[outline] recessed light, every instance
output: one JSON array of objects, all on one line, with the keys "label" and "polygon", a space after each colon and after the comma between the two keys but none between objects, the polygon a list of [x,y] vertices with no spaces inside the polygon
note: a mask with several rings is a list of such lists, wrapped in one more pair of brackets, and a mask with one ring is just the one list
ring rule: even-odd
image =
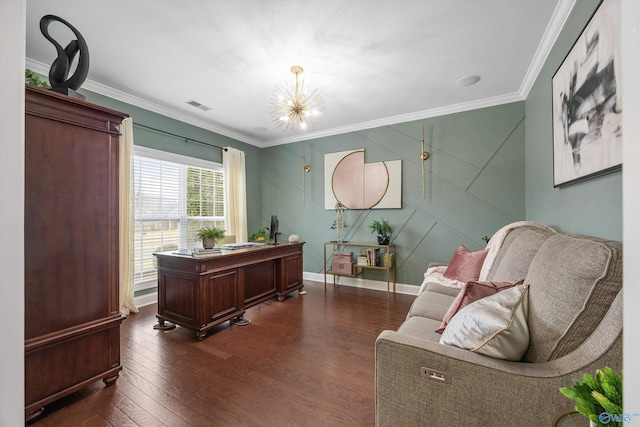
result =
[{"label": "recessed light", "polygon": [[477,75],[470,75],[462,77],[456,81],[456,85],[460,87],[466,87],[471,86],[475,84],[479,81],[481,80],[481,76]]},{"label": "recessed light", "polygon": [[255,127],[254,130],[258,132],[266,132],[269,130],[265,127]]}]

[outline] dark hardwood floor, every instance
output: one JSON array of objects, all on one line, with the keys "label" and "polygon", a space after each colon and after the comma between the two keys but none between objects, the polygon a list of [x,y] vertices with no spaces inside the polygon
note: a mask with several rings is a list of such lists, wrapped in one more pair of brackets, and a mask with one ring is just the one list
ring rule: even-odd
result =
[{"label": "dark hardwood floor", "polygon": [[281,303],[271,300],[249,309],[245,316],[252,321],[248,326],[236,326],[226,322],[199,342],[194,332],[181,327],[165,332],[154,330],[156,305],[142,307],[139,314],[128,316],[121,328],[121,359],[123,370],[115,385],[106,388],[101,381],[46,407],[45,414],[31,426],[300,426],[373,426],[375,422],[374,387],[374,342],[381,330],[397,328],[404,319],[414,296],[397,294],[340,286],[327,285],[326,294],[322,283],[306,282],[304,296],[294,292]]}]

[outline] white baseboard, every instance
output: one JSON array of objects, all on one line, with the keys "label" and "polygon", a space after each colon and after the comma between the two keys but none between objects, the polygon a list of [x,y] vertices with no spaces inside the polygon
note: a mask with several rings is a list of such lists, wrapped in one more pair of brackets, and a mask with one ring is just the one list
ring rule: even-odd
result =
[{"label": "white baseboard", "polygon": [[[387,292],[387,283],[385,282],[367,279],[342,276],[335,275],[335,283],[341,285]],[[420,286],[396,283],[395,287],[397,293],[412,295],[417,295],[419,290]],[[303,279],[324,284],[324,273],[319,273],[303,272]],[[326,276],[327,285],[333,285],[334,281],[333,275],[328,273]],[[393,291],[393,285],[391,282],[390,287],[390,291]]]},{"label": "white baseboard", "polygon": [[136,307],[140,307],[152,304],[157,303],[158,299],[158,295],[157,292],[153,292],[136,297],[134,297],[134,304]]},{"label": "white baseboard", "polygon": [[[347,276],[336,276],[336,284],[366,289],[381,291],[387,291],[387,286],[386,282],[378,281],[368,279],[345,277]],[[158,297],[157,292],[153,292],[136,297],[134,297],[134,306],[139,307],[157,303]],[[396,283],[396,293],[412,295],[417,295],[420,287],[415,285],[412,285]],[[303,272],[303,279],[324,284],[324,273],[319,273]],[[327,274],[327,285],[333,285],[334,278],[332,274]],[[393,284],[390,284],[390,291],[393,291]]]}]

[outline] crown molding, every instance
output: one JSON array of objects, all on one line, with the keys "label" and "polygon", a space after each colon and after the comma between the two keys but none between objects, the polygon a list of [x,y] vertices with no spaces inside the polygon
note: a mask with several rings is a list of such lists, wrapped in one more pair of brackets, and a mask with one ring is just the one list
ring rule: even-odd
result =
[{"label": "crown molding", "polygon": [[261,145],[263,148],[307,140],[320,138],[386,126],[456,113],[521,101],[525,100],[519,92],[462,103],[401,115],[359,123],[351,125],[334,128],[324,131],[312,132],[301,135],[297,135],[264,142]]},{"label": "crown molding", "polygon": [[[92,92],[169,117],[260,148],[264,148],[332,136],[402,123],[495,106],[524,100],[526,98],[520,93],[513,93],[442,107],[358,123],[321,131],[312,132],[264,141],[259,141],[241,134],[200,119],[183,112],[179,111],[91,80],[86,80],[83,88]],[[44,76],[48,75],[49,68],[46,64],[26,58],[26,67]],[[560,0],[564,2],[568,0]]]},{"label": "crown molding", "polygon": [[560,0],[557,5],[547,27],[521,85],[519,92],[524,99],[526,99],[558,37],[576,3],[576,0]]},{"label": "crown molding", "polygon": [[[198,127],[202,128],[227,137],[255,146],[260,147],[260,142],[243,134],[216,125],[188,114],[165,106],[157,103],[119,90],[97,82],[87,79],[83,85],[82,88],[101,95],[168,117]],[[26,67],[46,77],[49,72],[49,66],[41,62],[26,58]]]}]

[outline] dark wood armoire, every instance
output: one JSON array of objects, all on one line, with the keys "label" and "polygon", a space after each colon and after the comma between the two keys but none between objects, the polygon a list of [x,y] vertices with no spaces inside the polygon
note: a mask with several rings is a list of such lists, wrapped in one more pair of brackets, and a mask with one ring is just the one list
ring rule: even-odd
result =
[{"label": "dark wood armoire", "polygon": [[119,231],[118,171],[120,126],[126,115],[48,90],[27,86],[25,100],[25,410],[28,419],[38,416],[44,406],[93,382],[103,380],[108,385],[113,384],[120,373],[120,325],[124,318],[119,312]]}]

